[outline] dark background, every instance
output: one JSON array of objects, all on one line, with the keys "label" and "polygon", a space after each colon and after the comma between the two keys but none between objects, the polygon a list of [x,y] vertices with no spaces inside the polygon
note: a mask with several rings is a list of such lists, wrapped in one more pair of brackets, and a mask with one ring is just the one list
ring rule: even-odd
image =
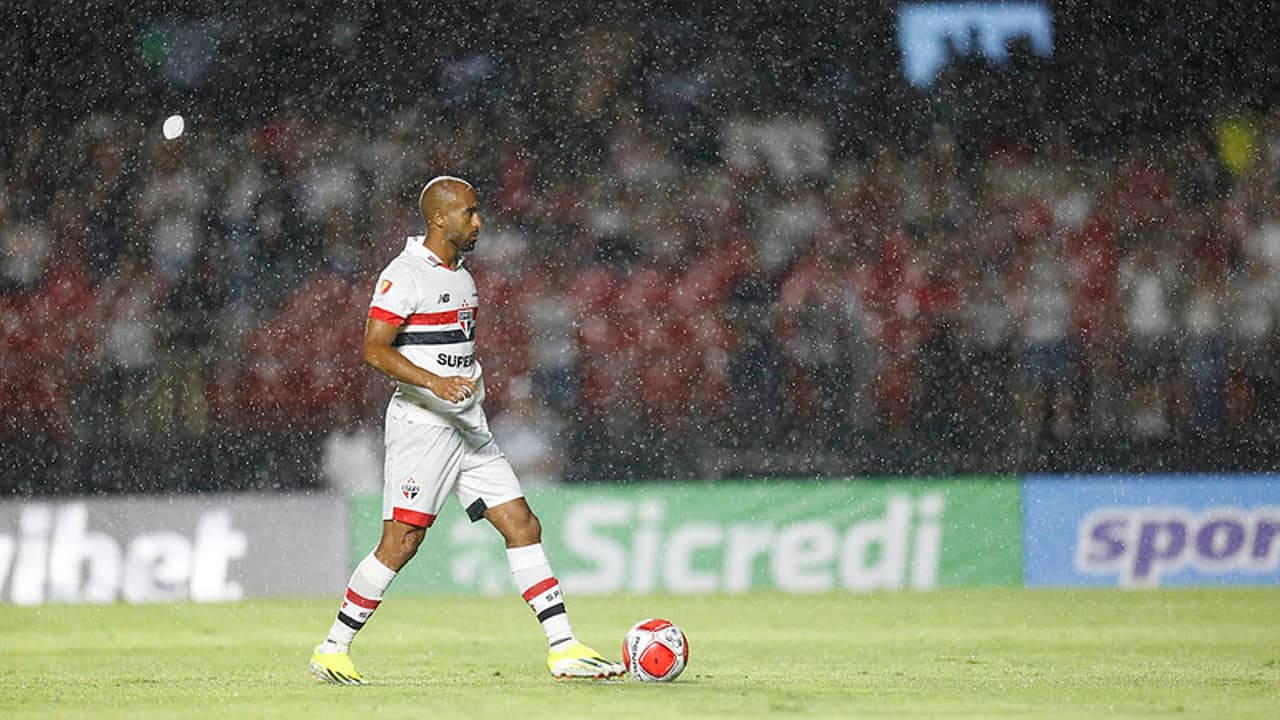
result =
[{"label": "dark background", "polygon": [[[423,180],[442,171],[470,176],[493,205],[489,227],[538,238],[514,266],[482,254],[474,264],[493,320],[480,335],[495,417],[529,399],[555,428],[551,476],[575,480],[742,476],[1275,469],[1277,416],[1275,330],[1247,349],[1234,339],[1236,297],[1257,263],[1248,243],[1275,219],[1276,168],[1265,159],[1270,139],[1280,138],[1280,10],[1275,3],[1055,2],[1053,58],[1018,51],[1007,66],[956,57],[929,90],[902,80],[894,3],[741,3],[709,13],[680,3],[333,3],[223,4],[214,13],[148,2],[22,2],[6,6],[0,55],[1,231],[36,226],[53,249],[35,277],[5,280],[0,488],[22,493],[310,486],[320,482],[321,447],[336,429],[375,426],[389,385],[359,366],[357,343],[371,281],[413,221],[404,217]],[[1011,307],[1024,306],[1040,248],[1069,275],[1074,321],[1048,367],[1018,329],[983,361],[963,318],[986,277]],[[726,160],[725,128],[737,119],[812,118],[825,134],[824,169],[803,174],[743,173]],[[1217,335],[1205,339],[1181,326],[1141,349],[1124,322],[1125,267],[1150,255],[1173,271],[1167,290],[1171,315],[1186,319],[1201,288],[1221,306]],[[832,362],[806,360],[831,326],[805,327],[802,284],[825,271],[855,285],[876,338]],[[166,276],[144,245],[162,214],[144,199],[181,168],[195,169],[201,193],[198,257]],[[406,178],[363,165],[353,200],[338,215],[308,216],[310,170],[381,142],[410,166]],[[131,375],[102,358],[125,295],[145,285],[155,338],[150,360]],[[528,314],[539,296],[574,306],[574,363],[546,369],[530,358],[540,339]],[[823,230],[774,265],[760,265],[779,197],[815,203]],[[648,277],[694,279],[724,275],[691,315],[646,325],[602,296],[667,304],[678,290]],[[996,231],[1001,218],[1035,224],[1075,182],[1093,199],[1086,251],[1064,230]],[[630,127],[675,173],[615,190]],[[262,168],[265,198],[247,218],[230,219],[223,202],[247,168]],[[1237,119],[1255,130],[1260,160],[1247,168],[1228,167],[1222,123]],[[306,332],[294,332],[318,292],[348,312]],[[176,60],[181,33],[214,28],[216,37],[190,66]],[[953,197],[947,209],[911,215],[908,186]],[[166,146],[157,140],[160,120],[182,112],[191,137]],[[626,207],[632,232],[602,232],[594,221],[607,207]],[[678,239],[655,249],[637,238],[647,225]],[[590,318],[605,318],[619,337],[592,343]],[[1021,167],[1050,176],[1051,191],[1025,185]],[[599,308],[572,304],[591,289],[604,287]],[[888,298],[910,284],[915,311]],[[1081,306],[1090,282],[1101,285],[1097,306]],[[692,349],[637,358],[654,346]],[[305,138],[309,150],[290,155],[290,139]]]},{"label": "dark background", "polygon": [[[904,130],[899,58],[895,37],[897,3],[807,3],[799,8],[749,0],[710,12],[674,2],[528,3],[354,3],[304,2],[221,4],[219,9],[187,12],[160,0],[92,2],[21,2],[8,5],[3,77],[6,118],[15,122],[63,123],[90,109],[162,112],[176,98],[208,100],[221,121],[252,122],[286,105],[371,121],[392,107],[426,101],[436,88],[441,66],[464,53],[491,52],[519,82],[507,87],[533,110],[546,103],[528,85],[528,68],[574,64],[569,37],[591,24],[627,28],[644,46],[644,63],[669,66],[727,46],[749,50],[751,84],[708,108],[719,113],[797,104],[826,111],[855,99],[868,125],[881,125],[891,135]],[[1224,102],[1272,107],[1280,93],[1280,56],[1273,41],[1280,29],[1275,2],[1113,2],[1054,2],[1054,58],[1046,73],[1054,117],[1069,124],[1079,139],[1102,142],[1170,129],[1218,110]],[[219,44],[217,61],[197,88],[176,88],[159,77],[141,49],[145,35],[159,24],[220,17],[235,29]],[[335,19],[356,28],[349,38],[335,39]],[[844,87],[821,86],[835,75],[848,79]]]}]

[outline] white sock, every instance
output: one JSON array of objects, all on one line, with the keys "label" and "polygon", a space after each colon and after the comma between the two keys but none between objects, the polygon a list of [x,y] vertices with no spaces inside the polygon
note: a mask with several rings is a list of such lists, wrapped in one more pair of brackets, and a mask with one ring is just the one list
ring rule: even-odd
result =
[{"label": "white sock", "polygon": [[575,638],[565,607],[559,584],[552,572],[550,564],[540,543],[528,546],[506,549],[510,569],[518,589],[537,617],[552,647],[574,642]]},{"label": "white sock", "polygon": [[365,624],[381,602],[384,593],[397,573],[384,565],[370,552],[357,566],[350,580],[340,609],[326,640],[321,648],[321,652],[347,652],[356,634]]}]

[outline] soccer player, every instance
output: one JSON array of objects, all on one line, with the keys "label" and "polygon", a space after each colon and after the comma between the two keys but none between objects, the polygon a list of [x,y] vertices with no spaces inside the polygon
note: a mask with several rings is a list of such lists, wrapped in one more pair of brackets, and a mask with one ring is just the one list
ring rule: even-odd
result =
[{"label": "soccer player", "polygon": [[486,518],[505,539],[508,562],[517,587],[541,624],[549,642],[548,669],[555,678],[609,678],[623,675],[624,667],[579,642],[573,632],[559,586],[541,544],[541,525],[524,498],[520,483],[490,433],[482,405],[485,393],[481,367],[476,358],[474,340],[478,311],[478,292],[461,256],[475,247],[482,224],[474,188],[463,180],[445,175],[431,180],[421,192],[420,207],[426,226],[426,235],[408,238],[404,251],[387,266],[377,281],[366,326],[363,357],[368,364],[397,382],[386,413],[383,518],[382,536],[376,548],[357,565],[327,639],[315,648],[308,669],[322,682],[353,685],[364,684],[348,655],[351,642],[376,609],[393,578],[415,554],[450,492],[455,494],[473,522]]}]

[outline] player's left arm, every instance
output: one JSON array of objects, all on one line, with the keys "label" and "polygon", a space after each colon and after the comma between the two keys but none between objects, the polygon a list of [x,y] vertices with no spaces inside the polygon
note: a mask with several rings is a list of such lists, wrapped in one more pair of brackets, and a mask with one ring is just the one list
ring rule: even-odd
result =
[{"label": "player's left arm", "polygon": [[476,381],[462,376],[440,376],[415,364],[398,351],[392,344],[399,330],[398,325],[371,317],[367,322],[363,348],[363,359],[369,366],[398,381],[426,388],[448,402],[462,402],[476,393]]}]

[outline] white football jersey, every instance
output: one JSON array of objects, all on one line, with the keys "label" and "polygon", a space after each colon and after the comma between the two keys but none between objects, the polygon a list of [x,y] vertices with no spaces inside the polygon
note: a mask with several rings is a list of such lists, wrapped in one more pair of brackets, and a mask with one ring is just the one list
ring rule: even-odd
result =
[{"label": "white football jersey", "polygon": [[478,314],[478,292],[473,278],[460,259],[457,269],[450,268],[423,244],[424,235],[407,238],[405,249],[380,274],[373,296],[368,317],[400,326],[392,345],[412,363],[434,374],[444,376],[465,376],[477,380],[477,394],[461,403],[448,402],[425,388],[398,381],[391,409],[411,413],[419,419],[434,424],[477,428],[485,424],[481,407],[484,398],[481,367],[475,355],[475,333]]}]

